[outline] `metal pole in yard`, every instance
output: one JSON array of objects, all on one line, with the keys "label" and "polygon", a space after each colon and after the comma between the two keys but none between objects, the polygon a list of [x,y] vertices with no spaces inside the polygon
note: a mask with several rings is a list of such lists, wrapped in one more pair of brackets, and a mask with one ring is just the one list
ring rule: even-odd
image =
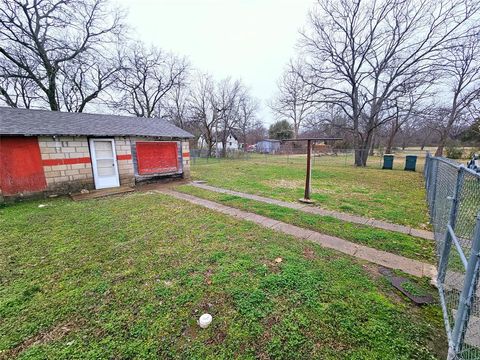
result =
[{"label": "metal pole in yard", "polygon": [[306,180],[305,187],[304,200],[310,201],[311,184],[311,141],[309,138],[307,141],[307,159]]},{"label": "metal pole in yard", "polygon": [[295,142],[303,141],[307,141],[307,163],[306,176],[305,187],[304,198],[298,200],[306,203],[312,203],[310,198],[311,188],[311,159],[312,145],[312,141],[320,140],[321,141],[325,141],[330,140],[328,141],[344,140],[341,138],[303,138],[301,139],[290,139],[282,140],[286,142],[289,141],[297,141]]},{"label": "metal pole in yard", "polygon": [[[462,170],[464,166],[460,166],[457,173],[457,177],[456,184],[454,192],[452,199],[452,205],[450,211],[450,215],[448,223],[453,230],[455,230],[458,206],[459,202],[460,194],[463,183],[464,172]],[[447,227],[443,246],[440,258],[439,264],[438,275],[437,279],[439,284],[443,284],[445,279],[447,265],[452,243],[452,240],[450,232]]]},{"label": "metal pole in yard", "polygon": [[432,171],[433,181],[432,186],[433,184],[432,193],[432,197],[430,207],[430,213],[432,218],[435,218],[436,205],[437,189],[437,185],[439,170],[439,163],[440,161],[438,159],[432,158],[432,160],[436,159],[435,160],[432,164]]},{"label": "metal pole in yard", "polygon": [[473,298],[475,295],[478,281],[480,266],[480,213],[477,213],[476,223],[470,255],[464,280],[464,284],[462,292],[460,296],[458,310],[456,315],[454,328],[452,334],[452,340],[454,353],[453,357],[461,350],[469,320],[470,312]]},{"label": "metal pole in yard", "polygon": [[429,195],[428,187],[429,189],[429,161],[428,157],[425,157],[425,160],[423,173],[425,181],[425,184],[427,192],[427,199],[429,198],[428,193]]},{"label": "metal pole in yard", "polygon": [[316,157],[314,151],[313,153],[313,165],[315,168],[316,161]]}]

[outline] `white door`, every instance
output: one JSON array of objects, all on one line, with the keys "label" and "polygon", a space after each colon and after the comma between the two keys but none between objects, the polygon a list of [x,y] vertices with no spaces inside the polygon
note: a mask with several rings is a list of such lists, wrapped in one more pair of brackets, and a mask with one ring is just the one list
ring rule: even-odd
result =
[{"label": "white door", "polygon": [[110,188],[119,186],[118,166],[116,157],[114,139],[90,139],[90,146],[93,170],[95,185],[96,189]]}]

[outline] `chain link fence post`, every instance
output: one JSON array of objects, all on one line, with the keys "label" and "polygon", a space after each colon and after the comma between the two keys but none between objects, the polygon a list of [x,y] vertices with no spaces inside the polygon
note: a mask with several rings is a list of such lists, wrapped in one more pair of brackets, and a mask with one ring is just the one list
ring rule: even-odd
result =
[{"label": "chain link fence post", "polygon": [[438,176],[439,170],[438,172],[439,163],[440,162],[436,161],[432,164],[433,179],[432,177],[432,190],[431,209],[431,213],[433,218],[435,218],[434,216],[436,208],[436,198],[437,193],[436,188],[437,188]]},{"label": "chain link fence post", "polygon": [[466,271],[463,288],[460,297],[459,305],[455,322],[454,328],[452,332],[452,341],[455,355],[461,351],[470,317],[470,313],[478,282],[480,266],[480,213],[477,213],[476,222],[471,252]]},{"label": "chain link fence post", "polygon": [[437,284],[448,338],[448,360],[480,360],[480,295],[477,289],[480,273],[480,175],[460,164],[445,158],[427,156],[424,171],[425,182],[428,203],[437,246],[438,266]]},{"label": "chain link fence post", "polygon": [[439,269],[438,273],[437,282],[440,284],[444,282],[445,278],[448,260],[452,243],[452,237],[451,233],[448,228],[448,224],[454,232],[455,228],[457,215],[458,206],[460,198],[461,189],[463,182],[463,167],[460,167],[457,172],[456,184],[453,196],[449,199],[452,203],[450,214],[444,241],[443,246],[440,250],[440,254]]}]

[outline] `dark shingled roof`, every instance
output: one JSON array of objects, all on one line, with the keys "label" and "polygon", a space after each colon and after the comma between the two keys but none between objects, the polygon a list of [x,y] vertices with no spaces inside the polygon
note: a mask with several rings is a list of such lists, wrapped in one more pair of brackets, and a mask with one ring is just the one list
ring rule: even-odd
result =
[{"label": "dark shingled roof", "polygon": [[59,112],[44,110],[17,109],[13,108],[0,107],[0,135],[61,135],[76,136],[80,135],[89,136],[143,136],[177,138],[192,138],[193,135],[175,126],[164,120],[156,118],[155,119],[139,118],[128,116],[107,115],[99,114]]}]

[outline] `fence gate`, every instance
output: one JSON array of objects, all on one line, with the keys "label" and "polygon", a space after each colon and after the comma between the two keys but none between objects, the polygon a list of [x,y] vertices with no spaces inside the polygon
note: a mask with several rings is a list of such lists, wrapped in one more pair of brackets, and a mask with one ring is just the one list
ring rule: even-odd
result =
[{"label": "fence gate", "polygon": [[462,165],[444,158],[427,155],[424,172],[431,222],[434,229],[438,262],[438,276],[437,281],[442,309],[449,343],[449,359],[480,359],[480,291],[477,287],[480,269],[480,175]]}]

